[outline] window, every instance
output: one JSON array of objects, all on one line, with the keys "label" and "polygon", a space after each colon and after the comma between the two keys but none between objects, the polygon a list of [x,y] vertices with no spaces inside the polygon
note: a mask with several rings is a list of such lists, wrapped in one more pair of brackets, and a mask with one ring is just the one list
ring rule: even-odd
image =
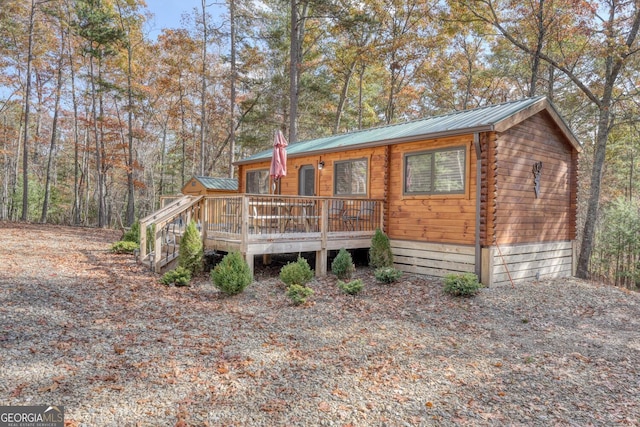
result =
[{"label": "window", "polygon": [[299,195],[306,196],[315,196],[315,169],[313,165],[305,165],[300,168],[299,173]]},{"label": "window", "polygon": [[263,170],[256,170],[248,171],[246,175],[246,193],[253,194],[269,194],[269,184],[270,178],[268,169]]},{"label": "window", "polygon": [[404,169],[405,173],[404,194],[463,194],[465,190],[466,152],[465,146],[407,154],[406,153]]},{"label": "window", "polygon": [[349,195],[361,195],[365,196],[367,192],[368,159],[357,159],[359,160],[340,161],[334,162],[334,195],[340,196]]}]

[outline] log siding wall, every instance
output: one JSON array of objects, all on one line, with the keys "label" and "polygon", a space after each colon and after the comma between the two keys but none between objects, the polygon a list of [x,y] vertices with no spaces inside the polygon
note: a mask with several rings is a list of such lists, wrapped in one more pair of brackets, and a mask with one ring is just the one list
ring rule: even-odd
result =
[{"label": "log siding wall", "polygon": [[[387,146],[363,149],[303,157],[289,158],[287,164],[287,175],[280,180],[280,194],[287,195],[297,195],[299,188],[299,171],[302,166],[309,165],[314,166],[316,175],[316,196],[325,197],[334,197],[333,166],[335,161],[366,159],[368,163],[367,194],[362,198],[384,198],[385,194],[387,170]],[[247,171],[269,169],[271,160],[266,160],[247,165],[240,165],[239,170],[239,188],[242,193],[246,192],[245,178]],[[322,170],[317,169],[320,161],[325,162]]]},{"label": "log siding wall", "polygon": [[[575,236],[575,201],[576,195],[575,158],[570,145],[566,143],[559,130],[544,116],[547,112],[542,112],[500,134],[497,139],[496,152],[496,186],[495,201],[496,205],[495,242],[504,245],[572,240]],[[542,162],[539,198],[535,196],[533,166],[538,161]]]},{"label": "log siding wall", "polygon": [[[391,146],[389,168],[390,183],[389,188],[388,234],[391,239],[469,245],[473,245],[475,240],[476,182],[476,169],[475,152],[473,146],[473,135],[461,136],[408,143]],[[404,154],[457,146],[464,146],[466,150],[466,178],[464,194],[434,195],[403,195],[404,177]]]},{"label": "log siding wall", "polygon": [[491,245],[496,239],[496,234],[495,226],[497,219],[496,201],[497,197],[496,178],[497,178],[496,149],[496,143],[497,139],[495,131],[490,133],[484,133],[480,135],[480,139],[482,150],[482,179],[481,208],[481,226],[485,226],[481,230],[481,241],[483,246]]}]

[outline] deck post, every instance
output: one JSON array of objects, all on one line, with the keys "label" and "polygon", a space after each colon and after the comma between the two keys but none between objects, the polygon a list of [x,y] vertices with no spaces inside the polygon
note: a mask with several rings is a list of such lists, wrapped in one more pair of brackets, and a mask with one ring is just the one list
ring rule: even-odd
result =
[{"label": "deck post", "polygon": [[254,277],[254,259],[253,254],[248,254],[248,244],[249,230],[248,221],[249,203],[249,199],[246,194],[241,196],[241,247],[240,251],[242,255],[247,263],[250,269],[252,278]]},{"label": "deck post", "polygon": [[328,200],[324,199],[321,204],[320,228],[321,234],[321,249],[318,251],[316,251],[316,276],[321,277],[326,276],[327,272],[327,244],[328,222]]},{"label": "deck post", "polygon": [[146,244],[147,236],[147,223],[145,222],[140,222],[139,234],[140,250],[139,260],[141,261],[145,259],[147,255],[147,242]]},{"label": "deck post", "polygon": [[493,284],[494,257],[494,247],[490,246],[488,247],[483,247],[481,250],[481,263],[482,261],[480,282],[486,287],[491,287]]},{"label": "deck post", "polygon": [[154,253],[153,264],[152,269],[157,273],[161,273],[162,246],[162,227],[158,227],[156,224],[155,241]]},{"label": "deck post", "polygon": [[199,202],[201,207],[200,211],[201,225],[202,229],[201,230],[201,235],[203,246],[207,238],[208,225],[210,221],[209,216],[209,201],[207,197],[206,197]]},{"label": "deck post", "polygon": [[252,280],[254,279],[254,272],[255,268],[254,263],[254,255],[252,254],[248,254],[244,253],[243,255],[248,266],[250,270],[251,274]]}]

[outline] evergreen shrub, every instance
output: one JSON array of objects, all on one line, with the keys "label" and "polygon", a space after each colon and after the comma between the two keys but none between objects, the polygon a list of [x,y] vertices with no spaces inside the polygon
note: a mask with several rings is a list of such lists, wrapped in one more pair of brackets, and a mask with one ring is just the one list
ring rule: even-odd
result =
[{"label": "evergreen shrub", "polygon": [[293,284],[287,287],[286,296],[296,305],[301,305],[306,303],[307,299],[313,295],[314,291],[310,288],[306,286],[297,284]]},{"label": "evergreen shrub", "polygon": [[252,281],[252,276],[250,268],[239,252],[231,252],[224,256],[220,263],[215,266],[211,273],[211,279],[215,287],[227,295],[235,295],[241,293]]},{"label": "evergreen shrub", "polygon": [[377,280],[384,283],[394,283],[402,276],[402,272],[392,267],[381,267],[374,270],[374,275]]},{"label": "evergreen shrub", "polygon": [[470,297],[476,295],[482,287],[482,284],[478,282],[478,277],[472,273],[466,273],[462,274],[449,274],[444,277],[444,292],[454,296]]},{"label": "evergreen shrub", "polygon": [[121,241],[126,241],[140,243],[140,225],[139,221],[135,221],[132,225],[130,229],[124,233],[121,239]]},{"label": "evergreen shrub", "polygon": [[346,279],[350,279],[355,271],[355,268],[351,254],[344,248],[340,248],[339,252],[333,261],[331,265],[331,270],[338,278],[342,280]]},{"label": "evergreen shrub", "polygon": [[192,276],[201,272],[203,268],[203,263],[204,251],[201,237],[196,225],[195,221],[191,220],[187,226],[180,242],[178,261],[178,265],[190,271]]},{"label": "evergreen shrub", "polygon": [[355,295],[359,293],[364,287],[363,281],[361,279],[357,279],[346,283],[340,280],[338,282],[338,287],[345,293],[351,295]]},{"label": "evergreen shrub", "polygon": [[295,285],[305,285],[313,279],[314,273],[310,267],[306,259],[299,256],[296,262],[290,262],[283,267],[282,268],[279,275],[280,279],[288,286]]},{"label": "evergreen shrub", "polygon": [[386,267],[393,267],[393,255],[391,249],[389,237],[378,228],[372,238],[371,245],[369,252],[369,260],[370,266],[375,268]]},{"label": "evergreen shrub", "polygon": [[174,285],[178,287],[184,286],[188,286],[191,279],[191,275],[190,271],[183,267],[178,267],[175,269],[167,272],[163,275],[161,279],[161,283],[167,286]]},{"label": "evergreen shrub", "polygon": [[139,244],[135,242],[129,241],[118,241],[113,243],[110,249],[112,253],[123,254],[132,254],[135,250],[139,248]]}]

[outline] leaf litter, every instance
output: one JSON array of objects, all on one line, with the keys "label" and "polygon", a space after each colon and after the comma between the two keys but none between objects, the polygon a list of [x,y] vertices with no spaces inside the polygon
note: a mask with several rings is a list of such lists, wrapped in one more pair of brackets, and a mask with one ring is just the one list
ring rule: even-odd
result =
[{"label": "leaf litter", "polygon": [[172,426],[321,425],[331,426],[578,425],[640,425],[640,294],[571,278],[486,289],[473,299],[458,299],[443,294],[440,280],[407,274],[394,285],[377,284],[370,269],[359,267],[355,275],[366,283],[365,290],[355,297],[342,294],[331,274],[310,283],[315,293],[310,304],[301,307],[290,304],[274,267],[257,267],[256,280],[241,296],[223,297],[203,274],[187,288],[169,288],[159,284],[159,277],[135,263],[131,256],[110,254],[108,250],[120,233],[111,230],[0,222],[4,242],[0,275],[0,401],[2,405],[63,404],[68,426]]}]

